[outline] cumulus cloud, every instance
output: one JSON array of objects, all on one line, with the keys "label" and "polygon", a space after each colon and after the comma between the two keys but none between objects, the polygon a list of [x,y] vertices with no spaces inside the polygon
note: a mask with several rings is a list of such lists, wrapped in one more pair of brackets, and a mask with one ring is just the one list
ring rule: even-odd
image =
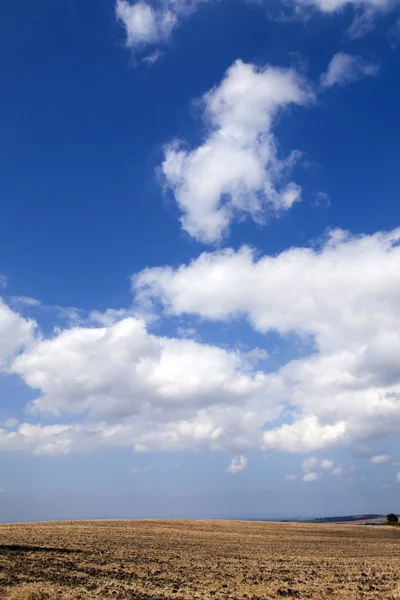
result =
[{"label": "cumulus cloud", "polygon": [[[312,481],[318,478],[325,472],[327,472],[334,476],[340,476],[343,471],[341,467],[337,467],[331,459],[319,459],[315,457],[310,457],[301,462],[302,469],[305,474],[303,477],[303,481]],[[307,475],[311,475],[311,477],[307,477]]]},{"label": "cumulus cloud", "polygon": [[382,464],[390,462],[392,460],[392,456],[388,454],[382,454],[378,455],[375,455],[370,458],[370,462],[373,464]]},{"label": "cumulus cloud", "polygon": [[293,474],[289,474],[285,475],[285,480],[288,481],[295,481],[297,478],[297,476]]},{"label": "cumulus cloud", "polygon": [[[283,335],[291,332],[314,343],[312,354],[288,363],[270,377],[280,398],[284,398],[293,409],[292,416],[275,428],[266,427],[263,435],[264,447],[293,452],[311,452],[325,447],[360,442],[378,436],[398,433],[400,429],[400,351],[399,307],[400,287],[397,275],[400,258],[400,228],[390,232],[380,232],[373,235],[354,236],[342,231],[332,231],[322,245],[311,248],[292,248],[276,256],[259,256],[247,246],[236,251],[228,249],[203,254],[191,263],[174,269],[168,267],[145,270],[133,279],[137,302],[161,307],[166,315],[185,316],[191,314],[212,321],[228,322],[234,319],[245,318],[257,332],[275,331]],[[267,393],[270,398],[276,393],[272,389]]]},{"label": "cumulus cloud", "polygon": [[36,322],[24,318],[5,304],[0,297],[0,371],[5,368],[7,365],[19,351],[33,343],[36,330]]},{"label": "cumulus cloud", "polygon": [[236,474],[244,470],[248,465],[248,459],[244,456],[242,455],[232,459],[231,464],[224,470],[227,472],[231,474]]},{"label": "cumulus cloud", "polygon": [[[400,434],[400,284],[397,276],[400,259],[400,229],[374,235],[354,236],[342,231],[331,232],[321,244],[308,248],[292,248],[277,256],[260,256],[248,248],[205,253],[188,265],[144,270],[133,279],[137,305],[160,310],[167,316],[195,316],[218,322],[245,318],[258,333],[273,331],[279,335],[294,334],[307,341],[308,352],[273,371],[260,369],[259,362],[268,356],[262,349],[228,350],[192,339],[161,336],[150,333],[144,321],[123,313],[108,313],[101,326],[93,321],[58,330],[46,339],[37,333],[37,325],[0,302],[0,355],[4,371],[18,375],[38,395],[29,407],[31,423],[19,423],[0,429],[0,449],[25,449],[40,454],[57,454],[113,446],[130,447],[138,452],[165,451],[205,448],[228,451],[238,455],[257,450],[313,453],[327,447],[359,443],[382,436]],[[330,458],[312,459],[303,472],[339,474]],[[49,416],[53,425],[41,423]]]},{"label": "cumulus cloud", "polygon": [[125,0],[117,0],[115,10],[117,19],[125,29],[127,46],[132,47],[143,46],[149,44],[157,43],[168,39],[173,29],[177,23],[177,15],[168,8],[167,2],[159,9],[154,9],[152,5],[146,2],[141,2],[131,3]]},{"label": "cumulus cloud", "polygon": [[[142,50],[142,49],[152,45],[164,43],[169,40],[173,31],[182,21],[193,13],[199,4],[208,0],[160,0],[157,2],[151,2],[140,0],[137,2],[133,2],[126,0],[117,0],[115,6],[115,13],[117,21],[122,25],[125,31],[126,40],[126,44],[129,48]],[[147,57],[152,62],[156,62],[149,57],[159,57],[157,50]]]},{"label": "cumulus cloud", "polygon": [[13,431],[0,430],[0,447],[16,449],[28,449],[44,454],[88,450],[104,446],[130,446],[139,452],[182,450],[204,446],[219,449],[243,451],[260,447],[262,440],[260,423],[271,422],[279,415],[282,408],[280,400],[266,397],[266,390],[275,387],[269,375],[256,369],[253,360],[235,350],[229,351],[189,339],[161,337],[150,334],[141,320],[130,317],[105,327],[89,327],[77,326],[56,332],[51,338],[39,340],[16,357],[8,371],[19,375],[28,386],[40,393],[28,407],[33,418],[50,416],[62,418],[66,415],[79,420],[76,424],[53,426],[22,424]]},{"label": "cumulus cloud", "polygon": [[170,420],[173,413],[177,417],[184,417],[195,408],[204,408],[217,404],[221,406],[241,401],[250,395],[259,393],[265,383],[265,378],[262,374],[249,371],[247,361],[236,351],[229,352],[217,347],[198,343],[190,339],[159,337],[149,334],[144,323],[138,319],[128,318],[107,327],[99,328],[77,327],[62,331],[56,336],[42,341],[15,359],[11,371],[21,376],[30,387],[41,390],[42,395],[32,403],[31,411],[58,414],[65,412],[80,414],[89,412],[93,417],[122,416],[133,416],[149,410],[149,403],[154,403],[159,420]]},{"label": "cumulus cloud", "polygon": [[315,457],[310,457],[302,461],[302,470],[306,473],[317,471],[318,469],[325,470],[332,470],[334,467],[334,462],[329,459],[319,459]]},{"label": "cumulus cloud", "polygon": [[171,190],[182,214],[181,223],[184,230],[197,239],[206,243],[217,243],[228,231],[232,221],[249,216],[258,222],[263,222],[267,215],[289,210],[301,197],[301,187],[288,179],[288,173],[299,155],[295,151],[286,159],[279,158],[276,139],[273,133],[274,123],[279,110],[291,105],[305,105],[313,101],[313,95],[306,80],[292,69],[282,69],[270,66],[260,67],[237,60],[228,70],[222,82],[207,93],[201,98],[207,130],[203,143],[191,150],[182,142],[177,140],[166,146],[164,162],[161,167],[165,186]]},{"label": "cumulus cloud", "polygon": [[320,81],[323,88],[329,88],[338,85],[344,85],[348,83],[359,79],[366,76],[376,76],[379,71],[379,64],[366,61],[359,57],[341,52],[340,52],[333,56],[329,64],[326,72],[321,75]]}]

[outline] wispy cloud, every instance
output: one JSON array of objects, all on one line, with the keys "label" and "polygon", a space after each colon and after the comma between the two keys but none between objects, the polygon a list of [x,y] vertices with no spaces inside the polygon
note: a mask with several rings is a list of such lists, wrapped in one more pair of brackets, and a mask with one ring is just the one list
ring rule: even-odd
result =
[{"label": "wispy cloud", "polygon": [[340,467],[334,467],[332,470],[332,475],[335,476],[339,476],[343,473],[343,469]]},{"label": "wispy cloud", "polygon": [[34,307],[41,306],[41,302],[38,300],[34,298],[25,296],[12,296],[10,300],[12,304],[11,305],[25,307],[23,306],[30,307]]},{"label": "wispy cloud", "polygon": [[151,466],[146,466],[148,467],[140,468],[132,468],[131,471],[134,474],[146,473],[150,472],[152,468]]},{"label": "wispy cloud", "polygon": [[389,454],[378,454],[380,455],[375,455],[370,458],[370,462],[373,464],[381,464],[390,462],[392,460],[392,456]]},{"label": "wispy cloud", "polygon": [[231,474],[236,474],[244,470],[248,465],[248,460],[245,456],[241,455],[232,459],[231,464],[224,470],[227,472]]},{"label": "wispy cloud", "polygon": [[[159,0],[155,2],[151,0],[116,0],[115,9],[115,15],[117,20],[124,29],[126,46],[135,52],[147,51],[149,47],[156,46],[167,43],[176,29],[202,5],[207,4],[216,4],[217,0]],[[330,0],[292,0],[284,5],[290,12],[284,17],[280,16],[280,22],[291,22],[295,19],[309,19],[312,12],[319,11],[327,15],[343,11],[344,7],[351,4],[356,12],[352,23],[347,32],[350,39],[357,39],[365,35],[374,28],[376,19],[379,14],[390,9],[394,3],[389,0]],[[253,0],[253,2],[262,5],[263,0]],[[263,1],[267,6],[267,0]]]},{"label": "wispy cloud", "polygon": [[340,52],[333,56],[329,64],[326,72],[321,75],[320,79],[321,87],[326,89],[337,85],[342,86],[366,76],[376,76],[379,71],[379,64],[366,61],[360,57]]}]

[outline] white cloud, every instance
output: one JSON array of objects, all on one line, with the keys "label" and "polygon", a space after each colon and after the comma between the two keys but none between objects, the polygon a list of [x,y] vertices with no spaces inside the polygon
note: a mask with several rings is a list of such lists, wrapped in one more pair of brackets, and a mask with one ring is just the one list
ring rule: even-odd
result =
[{"label": "white cloud", "polygon": [[242,455],[232,459],[231,464],[224,470],[227,472],[231,474],[236,474],[244,470],[248,465],[248,459],[244,456]]},{"label": "white cloud", "polygon": [[78,414],[89,411],[91,415],[103,418],[109,416],[130,416],[149,411],[149,402],[155,404],[154,409],[160,420],[170,420],[172,415],[183,417],[197,409],[215,405],[234,404],[262,391],[266,377],[259,373],[249,371],[248,362],[236,351],[229,352],[217,347],[198,343],[193,340],[159,337],[149,334],[143,322],[133,318],[128,318],[107,327],[101,328],[77,327],[62,331],[57,335],[38,344],[18,357],[12,367],[12,372],[19,374],[30,387],[41,390],[42,394],[32,405],[32,410],[57,414],[65,411]]},{"label": "white cloud", "polygon": [[[0,429],[0,447],[6,450],[27,450],[40,454],[56,454],[114,446],[134,448],[137,452],[172,451],[205,447],[239,454],[261,449],[294,452],[314,452],[329,446],[359,443],[374,438],[400,434],[400,284],[397,276],[400,259],[400,230],[354,237],[341,231],[332,232],[320,247],[291,249],[277,256],[258,256],[249,248],[206,253],[187,266],[144,270],[133,281],[139,304],[163,306],[166,315],[194,315],[217,322],[245,317],[257,332],[295,333],[309,342],[310,354],[289,362],[271,373],[258,368],[257,360],[264,352],[228,350],[193,340],[152,335],[141,320],[110,312],[101,327],[79,325],[53,333],[47,340],[38,336],[36,323],[29,321],[0,301],[0,357],[4,370],[19,375],[38,395],[30,407],[32,421],[58,415],[61,425],[19,423]],[[330,459],[313,459],[306,472],[335,471]]]},{"label": "white cloud", "polygon": [[14,431],[0,431],[0,443],[4,448],[29,449],[42,453],[54,453],[94,449],[103,446],[130,446],[139,452],[181,450],[203,446],[236,451],[261,448],[262,436],[261,424],[275,420],[282,408],[279,400],[266,398],[265,391],[274,387],[274,382],[267,374],[256,370],[247,355],[186,339],[159,337],[149,334],[143,322],[133,318],[128,318],[106,327],[75,327],[57,332],[49,339],[41,340],[18,356],[9,370],[20,376],[28,386],[38,391],[38,397],[28,406],[32,415],[74,416],[81,422],[67,426],[60,425],[53,429],[46,426],[22,424]]},{"label": "white cloud", "polygon": [[313,101],[313,94],[306,80],[292,69],[282,69],[269,66],[261,68],[238,60],[230,67],[221,83],[203,96],[204,118],[208,126],[204,142],[193,150],[187,149],[182,142],[176,141],[166,146],[164,161],[161,168],[165,186],[171,189],[182,215],[181,222],[183,229],[192,236],[206,243],[217,243],[228,231],[232,221],[249,216],[258,222],[263,222],[268,214],[272,215],[290,209],[295,202],[301,199],[301,187],[288,180],[288,173],[299,154],[295,152],[285,159],[279,159],[273,128],[278,110],[291,105],[305,105]]},{"label": "white cloud", "polygon": [[332,470],[332,475],[335,476],[340,476],[342,474],[343,470],[341,467],[334,467]]},{"label": "white cloud", "polygon": [[267,360],[269,357],[269,353],[265,350],[257,347],[247,352],[246,352],[245,356],[250,360],[256,361],[260,361]]},{"label": "white cloud", "polygon": [[318,192],[315,194],[315,198],[312,202],[311,205],[315,208],[329,208],[331,202],[330,199],[329,195],[324,192]]},{"label": "white cloud", "polygon": [[312,452],[324,447],[361,442],[372,438],[400,432],[400,306],[400,284],[396,275],[400,259],[400,230],[354,237],[343,231],[332,231],[320,248],[292,248],[276,256],[259,256],[246,246],[236,252],[229,249],[203,254],[191,263],[175,269],[167,267],[146,270],[133,279],[133,286],[138,304],[149,308],[154,303],[162,307],[166,315],[184,316],[192,314],[208,320],[226,322],[244,316],[256,331],[263,333],[274,330],[282,335],[292,332],[313,343],[313,354],[290,362],[268,378],[275,385],[266,392],[266,398],[285,399],[292,409],[285,422],[276,428],[265,427],[264,447],[293,452]]},{"label": "white cloud", "polygon": [[289,474],[285,475],[285,480],[288,481],[295,481],[297,478],[297,476],[293,474]]},{"label": "white cloud", "polygon": [[[116,0],[115,9],[116,19],[125,30],[126,46],[136,51],[168,42],[174,30],[179,26],[203,4],[208,1],[211,5],[212,0],[164,0],[150,1],[140,0],[136,2],[132,0]],[[373,29],[377,13],[385,11],[396,4],[396,0],[292,0],[291,4],[294,12],[299,18],[309,17],[309,7],[328,14],[341,11],[347,6],[353,6],[356,12],[353,22],[348,31],[349,38],[355,39],[364,35]],[[253,3],[261,4],[261,0],[253,0]]]},{"label": "white cloud", "polygon": [[308,452],[317,450],[321,448],[338,445],[346,441],[346,424],[343,420],[331,425],[321,425],[317,417],[315,415],[297,419],[293,424],[284,424],[278,428],[265,431],[263,438],[263,445],[264,449],[274,449],[285,452]]},{"label": "white cloud", "polygon": [[303,471],[308,472],[315,470],[319,465],[319,460],[315,457],[309,457],[302,462],[302,467]]},{"label": "white cloud", "polygon": [[[149,308],[153,302],[162,305],[165,315],[184,316],[194,314],[211,321],[228,322],[241,316],[246,317],[254,329],[262,333],[275,329],[282,334],[294,332],[301,336],[314,335],[319,348],[327,352],[339,347],[352,348],[362,342],[366,336],[376,336],[375,341],[383,340],[379,334],[397,331],[397,319],[400,314],[396,299],[400,286],[394,277],[400,257],[400,229],[391,232],[360,236],[353,236],[341,230],[332,231],[320,248],[291,248],[276,256],[260,256],[246,245],[237,251],[230,249],[204,253],[189,264],[175,269],[168,267],[146,269],[134,277],[132,282],[137,305]],[[368,369],[377,363],[379,357],[368,352],[363,357],[363,363],[368,363]],[[383,366],[389,367],[386,354],[383,359]],[[375,345],[365,350],[374,351]],[[387,306],[380,304],[384,300]]]},{"label": "white cloud", "polygon": [[[140,50],[150,45],[154,45],[167,42],[170,38],[173,31],[181,22],[195,11],[198,5],[207,0],[160,0],[158,4],[141,0],[137,2],[131,2],[127,0],[116,0],[115,9],[116,20],[124,27],[126,38],[126,45],[135,50]],[[158,61],[159,53],[157,50],[151,54],[147,58],[156,56]]]},{"label": "white cloud", "polygon": [[334,462],[329,459],[323,459],[321,460],[315,457],[310,457],[302,461],[302,470],[306,473],[315,472],[320,469],[321,470],[330,470],[334,469]]},{"label": "white cloud", "polygon": [[301,8],[305,6],[313,6],[317,9],[325,13],[332,13],[342,11],[345,6],[351,6],[358,11],[359,16],[366,12],[370,14],[379,11],[387,10],[396,3],[391,0],[293,0],[293,3],[300,11],[301,16]]},{"label": "white cloud", "polygon": [[36,307],[41,305],[40,301],[34,298],[23,296],[14,296],[10,298],[13,305],[21,306]]},{"label": "white cloud", "polygon": [[81,324],[85,324],[85,320],[92,324],[99,325],[104,327],[108,327],[116,323],[129,317],[134,316],[132,310],[120,309],[108,309],[104,312],[96,311],[91,311],[86,319],[80,317],[76,318],[70,318],[71,321],[75,321]]},{"label": "white cloud", "polygon": [[375,23],[377,10],[375,8],[367,7],[357,11],[355,16],[350,26],[347,31],[348,37],[353,40],[358,39],[364,36],[370,32],[375,28]]},{"label": "white cloud", "polygon": [[24,318],[5,304],[0,297],[0,371],[5,368],[10,360],[21,350],[33,342],[36,330],[36,322]]},{"label": "white cloud", "polygon": [[381,464],[389,462],[392,460],[392,456],[388,454],[382,454],[378,455],[375,455],[371,457],[370,462],[374,464]]},{"label": "white cloud", "polygon": [[126,35],[126,44],[130,47],[141,47],[148,44],[152,44],[164,41],[168,39],[174,27],[177,23],[177,17],[175,13],[168,9],[167,3],[160,9],[154,9],[148,2],[137,2],[132,4],[125,0],[117,0],[115,9],[117,19],[124,27]]},{"label": "white cloud", "polygon": [[400,472],[398,472],[396,476],[397,483],[398,481],[400,484]]},{"label": "white cloud", "polygon": [[310,482],[318,480],[320,476],[320,474],[316,472],[309,472],[305,474],[302,479],[305,482]]},{"label": "white cloud", "polygon": [[151,67],[152,66],[161,60],[163,56],[163,53],[159,50],[158,49],[143,58],[142,61],[144,63]]},{"label": "white cloud", "polygon": [[4,290],[7,286],[7,276],[3,274],[0,273],[0,290]]},{"label": "white cloud", "polygon": [[355,81],[365,76],[376,76],[379,71],[379,64],[368,62],[357,56],[340,52],[333,56],[329,64],[326,72],[321,75],[320,81],[323,88],[329,88],[336,85],[344,85],[350,82]]},{"label": "white cloud", "polygon": [[197,337],[197,331],[193,328],[187,327],[189,328],[182,327],[178,327],[176,332],[177,336],[177,337],[182,338],[196,339]]}]

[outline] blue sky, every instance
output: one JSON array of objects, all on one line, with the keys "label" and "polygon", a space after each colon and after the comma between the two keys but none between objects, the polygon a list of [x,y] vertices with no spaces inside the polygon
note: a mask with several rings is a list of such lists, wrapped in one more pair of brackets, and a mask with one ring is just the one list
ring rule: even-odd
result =
[{"label": "blue sky", "polygon": [[3,85],[0,100],[0,296],[0,447],[2,520],[164,516],[269,518],[394,510],[400,501],[400,369],[399,190],[400,15],[397,2],[296,1],[289,3],[243,0],[108,1],[34,4],[24,1],[0,6],[0,64]]}]

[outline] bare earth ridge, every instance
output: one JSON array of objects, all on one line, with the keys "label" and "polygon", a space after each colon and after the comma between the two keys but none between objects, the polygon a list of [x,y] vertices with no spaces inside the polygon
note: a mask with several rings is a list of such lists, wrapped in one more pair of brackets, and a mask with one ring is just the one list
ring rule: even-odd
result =
[{"label": "bare earth ridge", "polygon": [[139,600],[184,599],[267,599],[287,597],[323,599],[384,598],[388,600],[400,599],[400,528],[317,524],[203,521],[98,521],[0,525],[0,597],[36,600],[59,598],[74,599],[110,598]]}]

